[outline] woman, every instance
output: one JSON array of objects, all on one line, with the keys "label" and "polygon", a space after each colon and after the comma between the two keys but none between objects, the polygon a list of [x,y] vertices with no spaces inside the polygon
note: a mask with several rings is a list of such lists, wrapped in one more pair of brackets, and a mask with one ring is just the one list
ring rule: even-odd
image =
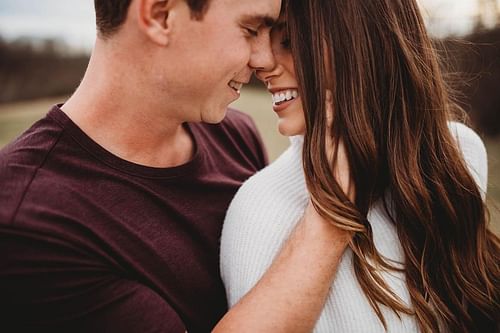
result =
[{"label": "woman", "polygon": [[[284,9],[287,23],[276,26],[271,37],[276,64],[272,71],[256,73],[272,94],[280,132],[291,137],[291,147],[271,165],[246,182],[235,197],[227,214],[221,241],[221,270],[230,306],[234,305],[261,277],[301,216],[310,198],[319,213],[339,228],[353,232],[353,238],[340,263],[327,301],[315,329],[319,332],[439,332],[497,332],[499,316],[499,239],[488,230],[484,197],[487,174],[486,152],[480,139],[472,130],[452,120],[457,118],[459,109],[449,95],[415,0],[337,0],[289,0]],[[344,191],[347,187],[331,172],[346,167],[355,191]],[[332,157],[327,152],[344,150],[347,161],[341,162],[337,153]]]}]

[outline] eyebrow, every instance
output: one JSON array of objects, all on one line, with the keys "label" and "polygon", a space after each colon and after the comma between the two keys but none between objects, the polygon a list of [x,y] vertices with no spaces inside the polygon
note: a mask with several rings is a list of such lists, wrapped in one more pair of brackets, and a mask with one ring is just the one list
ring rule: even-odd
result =
[{"label": "eyebrow", "polygon": [[252,24],[264,25],[266,27],[272,27],[276,24],[276,19],[270,16],[266,15],[248,15],[243,17],[243,21]]}]

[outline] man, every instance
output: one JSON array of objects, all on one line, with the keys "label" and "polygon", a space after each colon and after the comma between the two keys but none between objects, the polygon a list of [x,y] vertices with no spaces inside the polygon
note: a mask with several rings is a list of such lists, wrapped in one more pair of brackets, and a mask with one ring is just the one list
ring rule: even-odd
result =
[{"label": "man", "polygon": [[[218,239],[225,210],[239,185],[267,162],[252,121],[242,114],[230,110],[223,122],[228,104],[238,98],[241,86],[249,80],[252,71],[274,65],[269,41],[269,32],[280,11],[280,0],[95,0],[98,36],[87,71],[77,91],[64,105],[54,107],[50,113],[0,153],[0,297],[3,331],[10,332],[210,332],[227,310],[223,287],[218,272]],[[345,244],[342,240],[334,252],[330,243],[339,237],[336,231],[311,211],[269,272],[255,288],[218,323],[217,331],[310,330],[320,310],[331,281],[336,263]]]}]

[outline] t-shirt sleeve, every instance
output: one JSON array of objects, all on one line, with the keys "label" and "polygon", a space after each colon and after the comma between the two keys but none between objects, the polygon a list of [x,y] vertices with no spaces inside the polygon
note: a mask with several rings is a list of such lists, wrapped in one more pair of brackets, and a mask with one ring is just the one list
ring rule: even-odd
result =
[{"label": "t-shirt sleeve", "polygon": [[450,129],[452,134],[456,140],[465,162],[471,174],[479,188],[484,199],[487,190],[488,172],[487,153],[483,142],[479,136],[471,129],[463,124],[454,122],[450,124]]},{"label": "t-shirt sleeve", "polygon": [[185,328],[181,319],[167,301],[144,283],[128,279],[103,258],[98,258],[83,247],[69,241],[23,230],[0,227],[0,307],[3,319],[0,325],[0,331],[7,332],[121,332],[125,333],[174,332],[185,332]]},{"label": "t-shirt sleeve", "polygon": [[105,287],[99,294],[95,295],[96,299],[96,303],[104,303],[103,307],[91,313],[84,315],[81,321],[86,328],[81,332],[96,332],[103,328],[108,332],[128,332],[132,333],[147,332],[185,332],[186,330],[182,322],[179,318],[177,314],[168,303],[151,289],[137,282],[119,279]]},{"label": "t-shirt sleeve", "polygon": [[151,289],[137,282],[122,279],[118,279],[100,288],[99,292],[91,296],[100,307],[88,313],[80,314],[82,316],[77,320],[64,325],[61,330],[57,325],[59,331],[76,332],[98,332],[153,333],[185,332],[186,330],[182,322],[176,313],[169,304]]}]

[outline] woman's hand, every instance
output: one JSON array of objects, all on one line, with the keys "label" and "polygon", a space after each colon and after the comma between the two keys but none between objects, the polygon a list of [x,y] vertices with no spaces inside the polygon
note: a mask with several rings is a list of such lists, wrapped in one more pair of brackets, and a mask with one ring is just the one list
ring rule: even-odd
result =
[{"label": "woman's hand", "polygon": [[326,95],[326,117],[328,129],[327,128],[326,143],[325,141],[326,152],[330,165],[332,165],[335,158],[335,167],[333,171],[336,180],[351,202],[355,202],[355,190],[350,171],[349,163],[345,146],[342,139],[340,139],[337,145],[332,139],[331,130],[333,123],[333,98],[331,90],[327,90]]},{"label": "woman's hand", "polygon": [[[326,96],[326,108],[327,134],[325,140],[326,155],[330,165],[334,166],[332,171],[336,180],[350,201],[354,203],[355,197],[355,193],[354,186],[350,172],[349,163],[346,150],[342,140],[335,142],[331,133],[333,118],[333,97],[331,91],[327,89]],[[345,249],[352,238],[353,232],[339,228],[324,218],[319,213],[310,199],[305,211],[302,223],[308,224],[309,223],[314,224],[319,228],[323,228],[321,232],[326,232],[330,234],[330,239],[334,239],[337,245],[336,250]]]}]

